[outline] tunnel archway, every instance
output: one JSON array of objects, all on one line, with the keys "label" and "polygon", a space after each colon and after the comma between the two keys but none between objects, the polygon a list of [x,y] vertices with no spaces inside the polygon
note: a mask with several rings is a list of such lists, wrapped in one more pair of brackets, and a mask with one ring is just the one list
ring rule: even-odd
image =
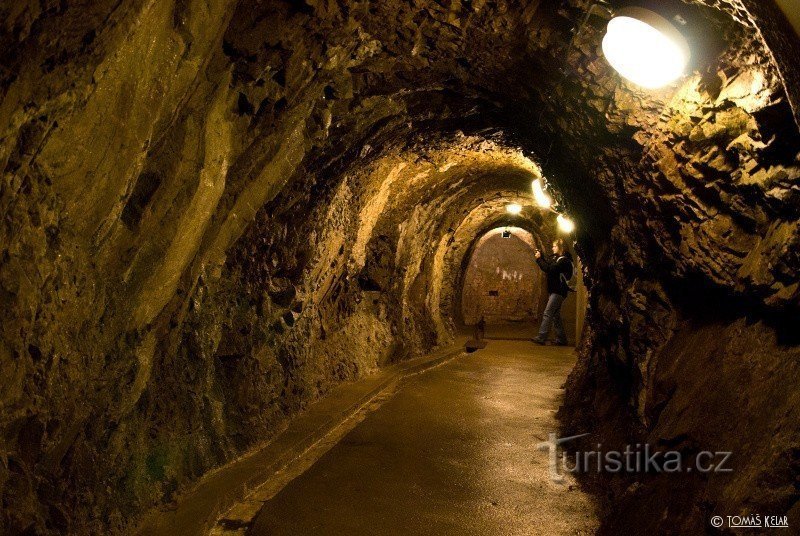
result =
[{"label": "tunnel archway", "polygon": [[[544,274],[536,264],[534,254],[535,250],[542,250],[548,255],[548,246],[557,235],[546,227],[553,224],[554,216],[539,212],[543,219],[525,224],[532,230],[517,226],[512,222],[485,230],[477,235],[470,247],[463,263],[462,273],[455,283],[459,296],[459,309],[454,316],[459,324],[468,330],[483,317],[486,325],[486,335],[491,338],[501,338],[532,337],[536,334],[547,299],[547,292]],[[575,265],[575,277],[570,283],[572,288],[562,306],[561,314],[568,344],[577,344],[580,339],[585,318],[587,302],[587,290],[583,282],[580,260],[570,246],[568,237],[565,241],[573,256]]]},{"label": "tunnel archway", "polygon": [[[0,209],[0,302],[7,313],[0,342],[2,438],[9,462],[0,467],[3,521],[14,532],[60,530],[93,533],[121,530],[149,507],[163,504],[204,474],[255,446],[340,383],[452,343],[462,310],[458,283],[466,253],[485,230],[508,224],[504,203],[526,204],[517,224],[535,235],[545,216],[530,204],[530,180],[541,175],[560,193],[558,207],[577,220],[576,245],[591,292],[586,335],[565,399],[564,426],[616,441],[666,438],[675,444],[735,447],[760,464],[733,475],[734,485],[691,479],[686,499],[734,513],[745,502],[798,513],[792,473],[799,407],[787,386],[798,384],[796,338],[790,335],[800,301],[800,244],[797,39],[772,0],[657,2],[689,12],[683,19],[698,32],[719,36],[720,46],[671,86],[649,93],[620,79],[598,52],[605,23],[581,0],[469,2],[338,2],[284,1],[145,2],[100,0],[45,8],[32,1],[1,6],[0,63]],[[655,477],[640,494],[611,489],[612,499],[639,513],[650,496],[670,501],[669,482]],[[757,422],[766,414],[773,420],[750,433],[729,429],[734,418]],[[703,523],[689,504],[679,515],[696,531]],[[635,521],[658,533],[663,516],[640,516]],[[770,447],[754,439],[775,437]]]},{"label": "tunnel archway", "polygon": [[464,322],[467,326],[476,325],[482,318],[488,326],[509,323],[532,323],[537,319],[543,297],[542,274],[536,269],[534,252],[537,248],[532,235],[520,227],[501,227],[489,231],[477,240],[465,272],[461,292],[461,305]]}]

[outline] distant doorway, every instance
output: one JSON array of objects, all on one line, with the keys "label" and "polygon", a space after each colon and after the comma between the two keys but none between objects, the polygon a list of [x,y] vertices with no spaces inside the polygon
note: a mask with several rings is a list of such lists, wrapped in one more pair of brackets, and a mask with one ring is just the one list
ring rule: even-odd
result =
[{"label": "distant doorway", "polygon": [[535,248],[533,238],[529,232],[517,227],[504,227],[489,231],[479,239],[473,251],[463,279],[462,302],[462,313],[465,324],[474,325],[483,317],[489,326],[511,323],[530,323],[536,318],[538,305],[542,298],[541,275],[535,264],[534,252]]},{"label": "distant doorway", "polygon": [[[547,298],[544,274],[536,265],[534,253],[537,246],[531,233],[519,227],[501,227],[490,231],[480,237],[474,247],[462,280],[461,305],[462,318],[466,326],[473,326],[483,317],[487,325],[486,336],[490,338],[532,338],[538,328]],[[585,307],[585,300],[576,299],[578,294],[585,298],[585,291],[579,279],[577,293],[570,293],[562,308],[563,323],[569,343],[574,345],[578,335]]]}]

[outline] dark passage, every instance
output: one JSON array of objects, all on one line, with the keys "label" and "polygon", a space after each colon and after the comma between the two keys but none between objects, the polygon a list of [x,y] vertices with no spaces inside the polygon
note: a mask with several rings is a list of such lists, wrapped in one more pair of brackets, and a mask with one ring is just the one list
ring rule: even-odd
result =
[{"label": "dark passage", "polygon": [[[404,526],[431,533],[715,534],[733,530],[727,516],[755,513],[785,518],[789,533],[800,530],[800,134],[800,12],[791,0],[58,0],[4,0],[0,13],[0,535],[243,534],[258,511],[258,534],[317,530],[396,532]],[[631,444],[676,453],[692,465],[703,452],[730,452],[731,472],[580,472],[565,492],[542,477],[533,445],[550,435],[575,437],[566,452],[622,451]],[[555,241],[576,260],[562,315],[570,351],[532,344],[549,296],[532,251],[550,252]],[[456,359],[483,316],[488,347]]]}]

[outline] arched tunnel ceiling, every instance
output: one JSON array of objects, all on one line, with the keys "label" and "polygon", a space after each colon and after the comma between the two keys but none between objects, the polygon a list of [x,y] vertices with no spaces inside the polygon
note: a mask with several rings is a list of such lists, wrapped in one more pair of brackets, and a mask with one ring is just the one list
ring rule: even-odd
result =
[{"label": "arched tunnel ceiling", "polygon": [[[299,237],[321,235],[314,243],[324,244],[310,261],[309,289],[300,299],[307,303],[317,304],[326,301],[330,291],[330,267],[336,266],[359,278],[365,288],[386,290],[399,285],[400,303],[431,310],[428,314],[436,328],[428,344],[411,344],[415,348],[425,348],[432,342],[447,341],[452,331],[449,306],[440,314],[438,300],[443,291],[448,301],[463,260],[454,253],[468,246],[484,227],[507,220],[505,205],[511,202],[528,203],[531,181],[541,175],[538,167],[517,149],[510,149],[482,138],[459,135],[453,140],[430,147],[405,148],[387,152],[362,168],[350,170],[334,192],[316,210],[311,196],[301,202],[280,195],[262,214],[261,218],[296,220],[298,205],[321,214],[310,213],[304,218],[305,224],[292,223],[291,231]],[[258,242],[274,232],[256,227],[239,247],[251,259],[263,259],[271,254],[259,249]],[[545,217],[538,211],[527,206],[522,216],[515,219],[539,230]],[[428,328],[418,326],[405,332],[406,337],[418,336]],[[450,257],[457,258],[456,265],[444,267]],[[265,272],[260,275],[262,282],[272,278]],[[247,267],[248,277],[256,277],[256,272]]]},{"label": "arched tunnel ceiling", "polygon": [[[665,407],[673,384],[693,388],[673,370],[704,360],[680,345],[683,326],[715,322],[716,314],[696,302],[725,303],[732,319],[747,306],[765,319],[731,325],[782,360],[784,330],[773,319],[799,305],[798,163],[796,39],[763,1],[683,2],[692,22],[721,41],[674,86],[647,93],[619,79],[598,52],[605,20],[594,18],[570,40],[591,2],[581,0],[413,2],[102,0],[88,4],[15,2],[0,7],[0,162],[2,166],[0,299],[12,322],[3,323],[0,362],[9,380],[2,385],[0,426],[10,462],[0,469],[8,526],[103,532],[129,527],[146,508],[171,500],[175,492],[274,433],[283,422],[338,383],[405,356],[423,353],[452,339],[452,295],[470,244],[485,230],[511,222],[502,209],[510,200],[530,205],[530,180],[543,174],[579,227],[576,236],[592,297],[584,348],[568,399],[571,422],[594,422],[585,409],[595,399],[623,414],[632,429],[678,437],[685,432],[707,440],[745,440],[684,429]],[[546,241],[555,232],[550,214],[527,207],[516,223]],[[769,474],[738,475],[741,490]],[[788,398],[777,405],[793,419]],[[743,414],[765,410],[755,402]],[[737,392],[723,376],[725,392]]]},{"label": "arched tunnel ceiling", "polygon": [[[691,128],[700,109],[712,100],[701,89],[726,83],[713,80],[689,79],[685,91],[665,92],[670,98],[642,94],[620,85],[594,53],[598,33],[588,26],[569,55],[573,72],[564,77],[558,64],[565,41],[564,28],[582,4],[562,9],[534,2],[527,7],[474,4],[467,10],[436,8],[421,11],[393,4],[340,6],[333,4],[264,4],[261,9],[217,5],[231,14],[218,17],[224,46],[207,67],[218,79],[198,101],[220,98],[218,106],[234,106],[241,119],[205,127],[227,130],[231,145],[208,158],[231,163],[224,183],[212,187],[206,203],[217,202],[219,234],[208,246],[217,259],[238,235],[257,207],[280,189],[280,180],[290,180],[292,160],[318,181],[339,172],[344,161],[414,136],[414,132],[434,133],[461,130],[500,132],[525,145],[548,165],[553,183],[561,187],[580,221],[583,213],[598,219],[610,211],[595,206],[618,193],[613,178],[597,181],[603,174],[631,176],[648,170],[595,169],[604,152],[614,160],[620,154],[646,168],[659,158],[659,137],[672,135],[671,127]],[[109,238],[109,259],[117,260],[118,243],[128,240],[127,232],[104,228],[105,207],[127,197],[129,174],[114,172],[106,155],[112,146],[99,150],[93,142],[66,151],[66,145],[98,131],[76,120],[59,123],[63,136],[50,137],[40,152],[59,177],[54,186],[66,203],[66,214],[81,232]],[[714,100],[720,103],[746,101],[743,109],[760,108],[775,101],[777,78],[769,62],[759,59],[752,72],[733,81],[731,90],[743,95],[720,92]],[[127,123],[130,136],[118,158],[139,161],[146,178],[147,162],[157,160],[160,153],[175,151],[176,136],[151,136],[155,129]],[[751,187],[712,185],[713,195],[733,200],[713,208],[752,225],[765,217],[732,209]],[[96,81],[98,88],[87,101],[87,113],[104,123],[100,106],[121,96],[112,72],[100,66],[110,82]],[[191,48],[193,16],[199,21],[210,13],[188,11],[178,23],[185,53],[203,53]],[[711,9],[705,10],[711,25],[728,33],[731,42],[748,31]],[[276,123],[296,125],[299,117],[307,117],[304,131],[272,131]],[[119,179],[82,183],[87,170]],[[589,220],[581,227],[605,233],[608,223]],[[158,108],[136,115],[137,120],[156,119]],[[155,313],[142,306],[141,322],[146,322]],[[758,152],[759,139],[739,152]],[[157,20],[164,12],[149,8],[145,14]],[[743,8],[735,6],[728,10],[744,21]],[[33,125],[33,136],[42,135],[46,125]],[[760,125],[751,125],[748,133],[760,138]],[[267,161],[285,162],[287,169],[277,169]],[[158,278],[176,281],[176,274],[162,273]],[[177,261],[185,263],[191,255],[176,253]],[[581,73],[589,73],[585,83],[575,83]],[[116,65],[128,62],[121,49]],[[638,188],[638,184],[622,186],[627,192]],[[146,145],[148,158],[142,162],[141,151]],[[22,86],[24,69],[14,82]],[[228,85],[225,67],[232,64]],[[153,90],[159,85],[153,69]],[[630,147],[631,133],[639,146]],[[659,114],[673,121],[659,121]]]}]

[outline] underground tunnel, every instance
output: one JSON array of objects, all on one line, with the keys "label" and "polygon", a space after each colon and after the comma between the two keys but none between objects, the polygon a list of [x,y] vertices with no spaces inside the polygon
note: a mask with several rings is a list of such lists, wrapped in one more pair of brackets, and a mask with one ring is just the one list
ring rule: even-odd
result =
[{"label": "underground tunnel", "polygon": [[[13,0],[0,5],[0,302],[3,314],[0,342],[0,533],[7,534],[469,534],[729,534],[741,529],[795,533],[800,525],[800,229],[800,5],[791,0],[415,0],[97,0],[93,2]],[[534,341],[554,293],[545,271],[569,256],[560,314],[566,336]],[[640,448],[681,459],[678,469],[600,465],[610,454]],[[472,336],[486,345],[475,353],[462,352]],[[590,453],[597,464],[578,464]]]},{"label": "underground tunnel", "polygon": [[[469,262],[461,272],[460,284],[456,282],[456,288],[461,290],[461,316],[455,316],[457,326],[466,329],[481,322],[485,325],[484,336],[498,336],[503,338],[520,331],[541,321],[548,297],[545,274],[536,268],[535,251],[546,248],[547,237],[546,230],[542,228],[536,236],[522,228],[509,225],[495,228],[478,237],[467,256]],[[573,284],[572,291],[562,305],[563,322],[568,341],[574,345],[585,315],[585,288],[578,279]]]},{"label": "underground tunnel", "polygon": [[470,256],[469,262],[463,276],[463,284],[461,294],[463,324],[474,325],[483,320],[492,324],[507,322],[532,322],[543,298],[542,279],[535,267],[535,245],[532,234],[518,227],[505,227],[491,230],[479,238]]}]

